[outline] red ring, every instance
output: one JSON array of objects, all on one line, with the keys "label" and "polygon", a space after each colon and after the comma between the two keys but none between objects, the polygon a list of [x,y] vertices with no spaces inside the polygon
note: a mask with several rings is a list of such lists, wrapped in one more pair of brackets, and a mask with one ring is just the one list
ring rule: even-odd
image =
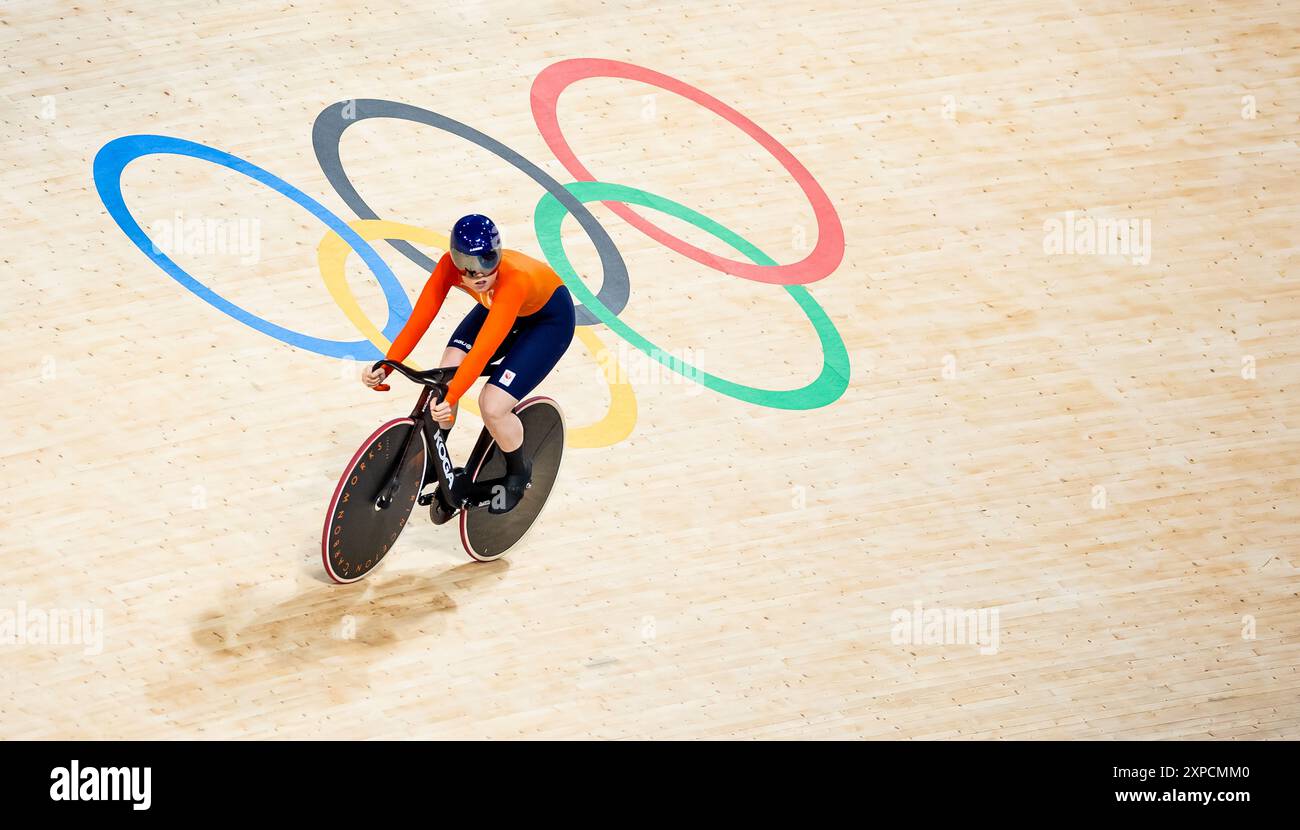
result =
[{"label": "red ring", "polygon": [[807,169],[783,145],[745,116],[712,96],[694,87],[656,71],[621,61],[585,58],[559,61],[547,67],[536,76],[530,92],[532,112],[540,133],[557,159],[578,181],[596,181],[595,177],[578,159],[564,137],[558,123],[557,104],[560,93],[577,80],[601,77],[621,78],[646,83],[677,94],[699,104],[742,130],[771,154],[793,178],[808,199],[817,222],[818,238],[816,246],[802,261],[786,265],[766,266],[720,257],[675,237],[639,215],[623,202],[604,202],[614,213],[673,251],[722,272],[763,283],[789,285],[812,283],[832,273],[842,261],[845,248],[842,224],[826,193]]}]

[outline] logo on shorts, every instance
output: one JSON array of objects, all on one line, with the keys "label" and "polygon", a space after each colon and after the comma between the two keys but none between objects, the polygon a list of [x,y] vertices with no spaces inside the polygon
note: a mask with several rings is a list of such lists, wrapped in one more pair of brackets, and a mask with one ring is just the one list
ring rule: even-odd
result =
[{"label": "logo on shorts", "polygon": [[514,372],[510,370],[506,370],[502,373],[501,380],[501,386],[509,386],[515,377],[516,376]]}]

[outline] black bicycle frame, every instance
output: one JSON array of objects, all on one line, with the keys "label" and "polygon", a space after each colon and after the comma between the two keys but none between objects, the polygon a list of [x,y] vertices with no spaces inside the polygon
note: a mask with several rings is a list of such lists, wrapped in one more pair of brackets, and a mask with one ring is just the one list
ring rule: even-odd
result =
[{"label": "black bicycle frame", "polygon": [[[443,432],[432,419],[429,410],[430,397],[436,395],[436,402],[443,402],[447,393],[447,383],[457,370],[454,366],[417,373],[395,361],[381,360],[374,364],[374,369],[386,365],[424,387],[410,416],[423,432],[434,458],[431,459],[435,474],[447,497],[455,506],[459,506],[458,488],[463,489],[452,463]],[[408,434],[394,464],[387,474],[373,503],[382,510],[390,505],[400,483],[400,472],[404,467],[416,432],[413,428]],[[484,367],[484,374],[491,372],[491,367]],[[420,484],[421,491],[426,483],[423,479]]]}]

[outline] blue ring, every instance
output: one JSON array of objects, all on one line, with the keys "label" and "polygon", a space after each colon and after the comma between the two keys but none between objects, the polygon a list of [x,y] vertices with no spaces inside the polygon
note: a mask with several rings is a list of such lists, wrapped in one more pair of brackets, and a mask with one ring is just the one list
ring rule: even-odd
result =
[{"label": "blue ring", "polygon": [[388,320],[382,333],[390,341],[394,340],[411,313],[411,305],[400,283],[375,250],[342,220],[314,199],[278,177],[245,160],[202,144],[167,136],[136,134],[114,139],[103,146],[94,159],[93,176],[97,190],[109,214],[132,242],[171,277],[201,299],[245,325],[290,345],[330,357],[364,360],[379,359],[385,356],[368,340],[340,341],[312,337],[271,323],[230,302],[197,280],[158,249],[127,208],[121,190],[121,176],[127,164],[146,155],[170,154],[190,157],[210,162],[248,176],[287,197],[319,219],[357,252],[380,284],[388,307]]}]

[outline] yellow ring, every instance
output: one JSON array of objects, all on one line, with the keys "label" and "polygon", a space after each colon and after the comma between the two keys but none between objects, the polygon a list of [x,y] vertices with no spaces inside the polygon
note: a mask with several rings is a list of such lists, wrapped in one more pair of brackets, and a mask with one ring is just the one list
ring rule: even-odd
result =
[{"label": "yellow ring", "polygon": [[[565,444],[577,448],[598,448],[616,444],[630,435],[637,419],[637,406],[634,392],[630,384],[619,376],[617,365],[608,349],[590,329],[584,326],[575,330],[576,335],[592,358],[600,365],[609,385],[610,405],[606,415],[597,423],[569,430]],[[382,352],[386,352],[391,343],[364,313],[347,283],[345,265],[352,248],[333,230],[326,232],[318,247],[318,267],[330,295],[359,332]],[[355,220],[348,225],[366,241],[378,239],[398,239],[446,250],[449,242],[447,235],[423,228],[385,220]],[[481,417],[475,401],[467,398],[460,402],[473,414]],[[407,364],[418,370],[418,364],[409,360]]]},{"label": "yellow ring", "polygon": [[621,378],[619,368],[611,353],[590,327],[582,326],[575,329],[576,336],[583,344],[589,354],[601,368],[609,388],[610,404],[606,415],[598,422],[571,430],[567,434],[566,445],[577,448],[595,448],[611,446],[620,442],[630,435],[637,420],[637,402],[631,385],[625,378]]}]

